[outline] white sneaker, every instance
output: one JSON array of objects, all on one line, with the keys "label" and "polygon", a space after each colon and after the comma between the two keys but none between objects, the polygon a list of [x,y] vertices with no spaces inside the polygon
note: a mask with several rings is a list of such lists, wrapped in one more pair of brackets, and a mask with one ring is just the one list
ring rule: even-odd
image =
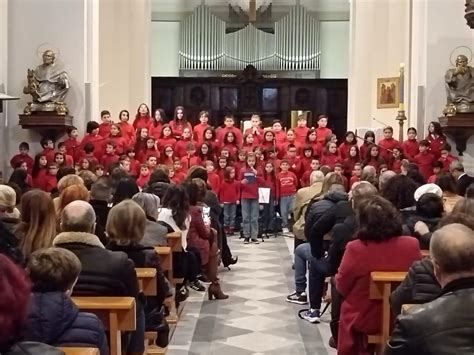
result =
[{"label": "white sneaker", "polygon": [[286,228],[282,228],[282,233],[284,234],[288,234],[289,233],[289,229],[285,227]]}]

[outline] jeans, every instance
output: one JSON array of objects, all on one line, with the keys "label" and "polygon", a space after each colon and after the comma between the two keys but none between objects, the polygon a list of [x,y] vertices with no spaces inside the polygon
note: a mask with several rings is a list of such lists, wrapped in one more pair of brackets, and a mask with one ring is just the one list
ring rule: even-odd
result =
[{"label": "jeans", "polygon": [[224,203],[223,207],[224,219],[224,227],[228,227],[233,228],[235,227],[235,221],[237,205],[234,203]]},{"label": "jeans", "polygon": [[288,222],[290,213],[291,213],[293,209],[294,199],[295,195],[291,195],[289,196],[284,196],[280,198],[280,209],[282,220],[282,227],[284,228],[288,228],[289,226]]},{"label": "jeans", "polygon": [[245,238],[257,239],[258,235],[258,231],[259,207],[258,199],[250,199],[242,198],[241,202],[242,214],[242,226],[243,234]]},{"label": "jeans", "polygon": [[294,252],[295,277],[295,289],[298,294],[306,291],[307,282],[306,278],[307,264],[312,258],[311,252],[311,248],[309,243],[303,243],[296,248]]},{"label": "jeans", "polygon": [[321,306],[324,288],[325,283],[325,279],[329,274],[329,264],[326,258],[322,258],[318,259],[312,257],[309,264],[309,298],[310,308],[319,310]]}]

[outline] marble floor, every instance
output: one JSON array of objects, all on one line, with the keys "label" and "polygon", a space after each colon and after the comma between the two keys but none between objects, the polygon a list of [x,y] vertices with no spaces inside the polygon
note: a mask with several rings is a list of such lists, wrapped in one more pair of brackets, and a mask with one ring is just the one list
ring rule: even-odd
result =
[{"label": "marble floor", "polygon": [[306,307],[285,302],[285,297],[294,290],[292,263],[292,252],[293,239],[280,236],[276,238],[268,239],[258,245],[245,245],[235,235],[228,239],[233,254],[239,256],[239,262],[229,271],[222,269],[220,275],[223,290],[230,296],[228,300],[216,301],[207,301],[207,294],[191,291],[167,352],[168,355],[203,354],[247,355],[254,354],[289,354],[296,355],[303,354],[334,355],[336,351],[328,347],[327,343],[330,336],[329,323],[330,318],[329,310],[325,313],[320,324],[312,324],[298,318],[298,310]]}]

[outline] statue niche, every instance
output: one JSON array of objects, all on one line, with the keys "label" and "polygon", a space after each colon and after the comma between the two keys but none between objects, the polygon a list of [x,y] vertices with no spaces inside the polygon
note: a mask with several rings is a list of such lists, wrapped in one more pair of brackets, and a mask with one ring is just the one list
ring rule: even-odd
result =
[{"label": "statue niche", "polygon": [[59,68],[55,63],[56,57],[52,50],[47,50],[42,54],[43,63],[34,69],[27,69],[27,86],[24,86],[23,93],[31,95],[32,99],[24,109],[24,114],[29,115],[40,112],[55,112],[59,115],[66,115],[69,111],[64,101],[69,88],[69,80],[67,72]]}]

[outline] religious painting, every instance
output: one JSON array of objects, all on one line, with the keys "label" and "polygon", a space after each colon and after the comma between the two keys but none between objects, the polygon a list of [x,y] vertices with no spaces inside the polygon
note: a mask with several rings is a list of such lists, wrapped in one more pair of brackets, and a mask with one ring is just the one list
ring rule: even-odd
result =
[{"label": "religious painting", "polygon": [[386,108],[398,108],[400,101],[400,77],[393,77],[389,78],[377,78],[377,109]]}]

